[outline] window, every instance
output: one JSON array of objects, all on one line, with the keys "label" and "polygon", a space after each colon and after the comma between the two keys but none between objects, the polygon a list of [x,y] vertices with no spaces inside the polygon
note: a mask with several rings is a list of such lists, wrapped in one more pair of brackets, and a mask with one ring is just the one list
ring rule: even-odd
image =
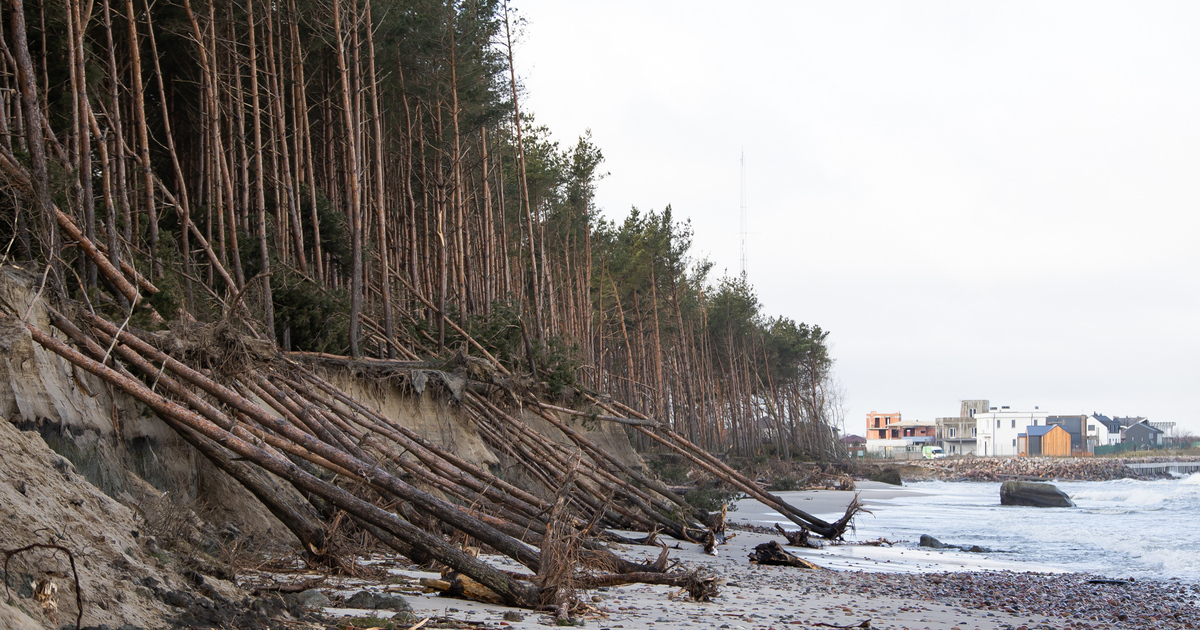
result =
[{"label": "window", "polygon": [[972,428],[972,437],[976,437],[977,435],[977,428]]},{"label": "window", "polygon": [[1096,426],[1089,423],[1088,428],[1088,433],[1092,433],[1096,432]]},{"label": "window", "polygon": [[1011,422],[1011,428],[1016,428],[1016,421],[1014,418]]},{"label": "window", "polygon": [[949,428],[948,429],[948,437],[952,438],[955,437],[955,428],[951,427]]},{"label": "window", "polygon": [[1012,444],[1013,447],[1016,447],[1017,445],[1017,440],[1015,439],[1013,439]]},{"label": "window", "polygon": [[1001,426],[1001,420],[997,419],[996,422],[996,428],[1000,428]]}]

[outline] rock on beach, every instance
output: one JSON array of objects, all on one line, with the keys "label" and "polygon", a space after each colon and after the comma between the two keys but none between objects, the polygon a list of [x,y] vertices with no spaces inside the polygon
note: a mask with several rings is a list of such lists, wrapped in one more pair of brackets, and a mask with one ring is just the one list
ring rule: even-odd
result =
[{"label": "rock on beach", "polygon": [[1041,507],[1075,507],[1074,503],[1067,494],[1052,484],[1020,481],[1007,481],[1002,484],[1000,492],[1001,505]]}]

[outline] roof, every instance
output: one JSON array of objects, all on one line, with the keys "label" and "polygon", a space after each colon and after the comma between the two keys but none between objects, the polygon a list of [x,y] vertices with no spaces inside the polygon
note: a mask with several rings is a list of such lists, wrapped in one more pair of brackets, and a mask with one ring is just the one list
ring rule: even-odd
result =
[{"label": "roof", "polygon": [[923,427],[936,427],[936,422],[913,420],[906,420],[889,424],[887,428],[905,428],[922,426]]},{"label": "roof", "polygon": [[854,434],[850,434],[841,438],[841,441],[848,443],[866,442],[866,438]]},{"label": "roof", "polygon": [[1027,432],[1029,436],[1044,436],[1056,428],[1062,429],[1061,425],[1047,425],[1045,426],[1031,426],[1027,427]]},{"label": "roof", "polygon": [[1132,429],[1139,427],[1143,428],[1151,432],[1160,433],[1165,433],[1162,429],[1149,424],[1145,421],[1143,421],[1132,425],[1126,428],[1127,432]]}]

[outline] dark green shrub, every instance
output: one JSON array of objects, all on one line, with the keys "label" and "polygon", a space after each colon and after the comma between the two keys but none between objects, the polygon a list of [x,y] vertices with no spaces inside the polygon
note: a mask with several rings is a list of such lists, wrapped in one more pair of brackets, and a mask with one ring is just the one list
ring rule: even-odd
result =
[{"label": "dark green shrub", "polygon": [[710,512],[720,510],[722,506],[736,499],[739,493],[725,485],[723,482],[714,480],[706,482],[687,492],[684,497],[685,501],[697,508]]},{"label": "dark green shrub", "polygon": [[794,476],[787,475],[774,478],[771,482],[767,489],[773,492],[795,491],[799,489],[799,480]]},{"label": "dark green shrub", "polygon": [[659,475],[663,481],[676,484],[685,483],[688,479],[688,475],[689,471],[687,466],[683,465],[666,465],[659,471]]}]

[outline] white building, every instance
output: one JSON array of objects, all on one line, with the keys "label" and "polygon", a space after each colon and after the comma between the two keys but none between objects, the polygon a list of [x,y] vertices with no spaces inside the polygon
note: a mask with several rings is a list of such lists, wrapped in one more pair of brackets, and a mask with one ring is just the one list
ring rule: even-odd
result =
[{"label": "white building", "polygon": [[1096,446],[1104,446],[1119,443],[1121,439],[1119,432],[1115,435],[1110,433],[1106,424],[1100,421],[1095,415],[1090,415],[1085,417],[1088,452],[1093,451]]},{"label": "white building", "polygon": [[1027,426],[1045,426],[1048,413],[1036,410],[1030,412],[1012,411],[1008,406],[990,407],[986,413],[975,413],[976,425],[976,447],[975,454],[981,456],[1016,456],[1018,452],[1017,441],[1018,434],[1026,432]]},{"label": "white building", "polygon": [[868,439],[866,442],[866,448],[869,453],[881,456],[885,456],[895,451],[906,451],[907,448],[912,445],[910,441],[898,438],[894,439]]}]

